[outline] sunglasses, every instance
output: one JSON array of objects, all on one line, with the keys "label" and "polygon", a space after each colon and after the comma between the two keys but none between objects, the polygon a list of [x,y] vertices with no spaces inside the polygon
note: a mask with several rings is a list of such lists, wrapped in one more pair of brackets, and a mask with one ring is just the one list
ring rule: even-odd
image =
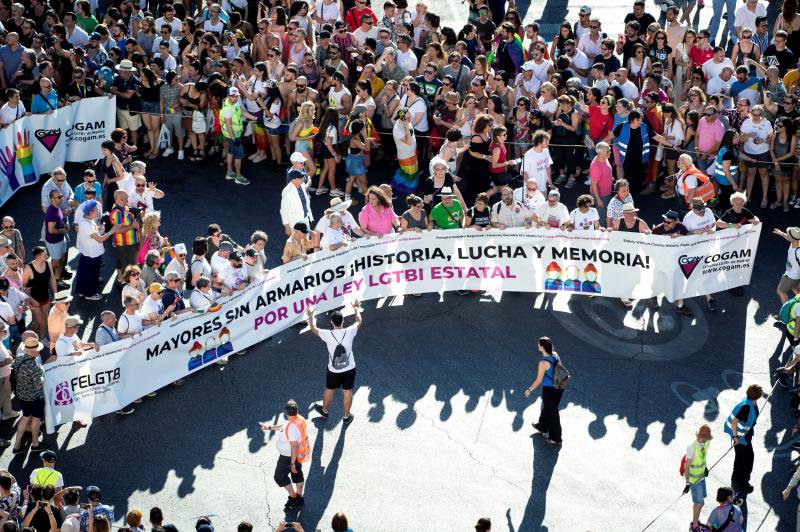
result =
[{"label": "sunglasses", "polygon": [[13,225],[5,225],[4,224],[3,229],[14,229],[15,227],[15,225],[11,224]]},{"label": "sunglasses", "polygon": [[590,30],[598,30],[599,28],[599,26],[590,26]]},{"label": "sunglasses", "polygon": [[424,71],[424,74],[431,75],[435,74],[434,73],[433,71],[426,71],[428,70]]},{"label": "sunglasses", "polygon": [[133,273],[129,276],[132,277],[138,277],[141,275],[138,273]]}]

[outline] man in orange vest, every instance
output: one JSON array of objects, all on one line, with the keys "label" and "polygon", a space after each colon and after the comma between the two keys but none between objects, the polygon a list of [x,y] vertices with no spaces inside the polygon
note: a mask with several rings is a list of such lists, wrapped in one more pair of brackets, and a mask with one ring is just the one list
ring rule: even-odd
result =
[{"label": "man in orange vest", "polygon": [[286,489],[289,496],[284,508],[287,511],[299,509],[304,505],[303,493],[304,479],[302,464],[310,458],[310,448],[307,433],[307,422],[298,412],[297,402],[291,399],[285,403],[284,412],[287,420],[284,424],[274,425],[263,422],[258,423],[264,432],[278,431],[276,446],[280,454],[274,473],[274,479],[278,486]]},{"label": "man in orange vest", "polygon": [[678,159],[678,167],[680,171],[678,174],[676,182],[676,190],[679,198],[683,200],[682,208],[684,209],[690,205],[692,198],[701,198],[705,204],[716,198],[716,192],[710,177],[705,173],[695,167],[692,162],[691,156],[687,154],[681,154]]}]

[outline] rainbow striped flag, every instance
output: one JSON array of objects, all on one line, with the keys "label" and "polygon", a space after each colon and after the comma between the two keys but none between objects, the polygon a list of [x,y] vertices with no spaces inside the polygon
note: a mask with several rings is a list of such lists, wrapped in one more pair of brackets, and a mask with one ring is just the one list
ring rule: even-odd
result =
[{"label": "rainbow striped flag", "polygon": [[418,181],[418,176],[419,172],[417,154],[415,153],[411,156],[404,159],[398,159],[400,168],[397,170],[392,179],[391,185],[393,189],[399,192],[409,194],[416,192]]}]

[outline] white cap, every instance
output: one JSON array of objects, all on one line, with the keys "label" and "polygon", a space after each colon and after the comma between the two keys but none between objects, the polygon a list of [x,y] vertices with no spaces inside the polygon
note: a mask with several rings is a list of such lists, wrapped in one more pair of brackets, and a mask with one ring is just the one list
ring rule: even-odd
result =
[{"label": "white cap", "polygon": [[293,152],[290,157],[290,162],[295,163],[305,163],[306,159],[300,152]]},{"label": "white cap", "polygon": [[178,255],[183,254],[187,254],[187,249],[185,244],[183,243],[179,243],[174,246],[174,252]]}]

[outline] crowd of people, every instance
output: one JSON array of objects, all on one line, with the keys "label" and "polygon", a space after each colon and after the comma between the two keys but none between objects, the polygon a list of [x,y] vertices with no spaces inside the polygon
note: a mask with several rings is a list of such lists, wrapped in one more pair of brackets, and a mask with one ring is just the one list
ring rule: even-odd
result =
[{"label": "crowd of people", "polygon": [[[131,337],[185,312],[204,312],[220,298],[243,289],[267,272],[267,232],[255,230],[247,243],[237,243],[214,223],[190,243],[170,242],[160,231],[162,190],[147,179],[147,166],[168,158],[224,167],[226,180],[245,187],[266,167],[287,177],[280,199],[280,217],[285,233],[281,262],[302,260],[315,251],[344,249],[358,238],[380,238],[390,233],[458,229],[546,228],[634,232],[677,237],[761,223],[755,212],[800,210],[798,143],[800,132],[800,15],[797,0],[785,0],[775,23],[768,23],[766,5],[758,0],[714,2],[710,28],[692,26],[694,2],[662,2],[658,19],[636,0],[617,39],[608,36],[589,5],[580,8],[577,21],[564,22],[555,35],[540,35],[538,23],[523,24],[513,0],[470,0],[468,19],[460,28],[445,27],[431,5],[400,0],[290,0],[156,1],[36,0],[0,3],[0,128],[31,114],[47,114],[87,98],[115,97],[117,126],[102,146],[102,157],[69,183],[66,169],[54,168],[41,188],[42,241],[28,247],[12,216],[4,217],[0,234],[0,379],[0,414],[4,420],[18,417],[13,453],[48,453],[39,436],[43,414],[42,364]],[[103,303],[91,343],[77,335],[86,318],[69,313],[73,298],[103,302],[102,261],[114,261],[118,304]],[[782,303],[800,291],[800,228],[776,232],[790,242],[787,271],[777,288]],[[42,522],[68,507],[66,495],[32,497],[30,501],[55,500],[54,510],[33,508]],[[656,221],[640,219],[638,204],[644,200],[659,204],[663,213]],[[393,171],[389,180],[370,175],[370,168],[379,162]],[[311,197],[328,195],[329,208],[314,214]],[[561,202],[565,188],[579,191],[574,207]],[[25,512],[3,518],[27,527]],[[718,309],[713,295],[704,297],[709,312]],[[77,250],[77,266],[68,267],[70,248]],[[692,310],[678,299],[677,312],[691,316]],[[548,438],[560,444],[560,424]],[[0,474],[0,504],[8,482]],[[116,413],[134,413],[130,404]],[[718,32],[725,13],[728,27]]]}]

